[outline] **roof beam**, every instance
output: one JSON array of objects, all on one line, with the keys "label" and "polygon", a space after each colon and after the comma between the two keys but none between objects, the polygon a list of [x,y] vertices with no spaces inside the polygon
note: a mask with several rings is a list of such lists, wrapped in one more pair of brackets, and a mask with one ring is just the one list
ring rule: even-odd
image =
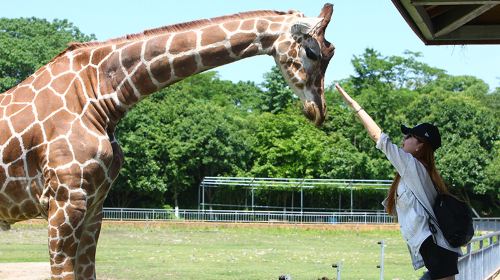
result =
[{"label": "roof beam", "polygon": [[431,20],[423,7],[416,6],[412,5],[410,0],[401,0],[400,2],[406,10],[418,28],[424,38],[428,39],[432,39],[434,36],[434,28]]},{"label": "roof beam", "polygon": [[435,37],[439,37],[449,33],[455,30],[464,25],[468,22],[474,19],[485,12],[496,6],[498,4],[488,4],[486,5],[475,6],[469,7],[465,7],[458,9],[452,13],[445,14],[434,21],[434,25],[437,30],[434,35]]},{"label": "roof beam", "polygon": [[463,26],[456,30],[452,32],[436,38],[437,41],[444,40],[469,40],[473,41],[490,40],[498,40],[500,37],[500,25],[488,25],[484,26],[482,25],[476,25],[474,26]]},{"label": "roof beam", "polygon": [[453,0],[411,0],[412,5],[416,6],[435,5],[477,5],[496,4],[500,4],[500,1],[496,0],[487,0],[479,1],[465,0],[461,1]]}]

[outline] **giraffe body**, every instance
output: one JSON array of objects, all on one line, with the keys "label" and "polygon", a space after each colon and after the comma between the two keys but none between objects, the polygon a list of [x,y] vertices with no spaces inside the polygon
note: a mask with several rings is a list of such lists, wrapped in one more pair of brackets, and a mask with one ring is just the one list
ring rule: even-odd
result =
[{"label": "giraffe body", "polygon": [[305,115],[318,125],[323,122],[326,112],[323,90],[324,73],[335,48],[323,36],[331,17],[333,7],[327,3],[318,18],[307,18],[297,12],[256,11],[165,27],[108,41],[74,44],[17,86],[0,95],[0,229],[8,229],[12,223],[40,216],[48,219],[48,237],[52,279],[95,279],[95,255],[102,219],[102,206],[111,185],[117,176],[123,160],[122,152],[113,135],[117,123],[133,105],[149,94],[194,74],[247,57],[266,54],[273,56],[290,86],[303,101]]}]

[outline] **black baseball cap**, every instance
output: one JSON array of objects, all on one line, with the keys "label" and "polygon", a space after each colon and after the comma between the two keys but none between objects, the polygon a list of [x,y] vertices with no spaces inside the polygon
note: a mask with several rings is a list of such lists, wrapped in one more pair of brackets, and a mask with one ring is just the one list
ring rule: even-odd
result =
[{"label": "black baseball cap", "polygon": [[431,146],[434,150],[438,149],[441,145],[441,137],[439,131],[437,127],[429,123],[421,123],[412,128],[406,127],[405,125],[401,125],[401,129],[402,133],[406,135],[411,134],[426,140]]}]

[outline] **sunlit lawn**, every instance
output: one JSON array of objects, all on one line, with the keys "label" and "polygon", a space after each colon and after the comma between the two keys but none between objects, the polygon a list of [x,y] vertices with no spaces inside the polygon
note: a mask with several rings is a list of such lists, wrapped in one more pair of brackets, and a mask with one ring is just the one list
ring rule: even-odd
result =
[{"label": "sunlit lawn", "polygon": [[[118,224],[109,222],[104,224],[97,252],[97,278],[126,279],[204,279],[208,280],[241,279],[278,279],[278,275],[289,274],[293,280],[308,279],[316,279],[326,276],[331,279],[335,279],[336,272],[331,264],[341,262],[341,279],[379,279],[380,271],[377,267],[380,259],[380,246],[376,243],[381,240],[385,240],[385,279],[418,279],[423,271],[413,271],[408,252],[398,230],[343,230],[332,227],[317,229],[296,227],[248,226],[236,227],[229,225],[163,223],[159,224]],[[46,225],[42,224],[14,224],[12,231],[0,232],[0,262],[39,262],[48,261]]]}]

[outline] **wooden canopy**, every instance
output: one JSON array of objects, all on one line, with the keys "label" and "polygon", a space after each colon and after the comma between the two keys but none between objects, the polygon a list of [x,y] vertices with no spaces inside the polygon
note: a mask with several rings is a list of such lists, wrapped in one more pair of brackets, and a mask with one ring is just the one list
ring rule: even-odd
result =
[{"label": "wooden canopy", "polygon": [[413,30],[426,45],[473,44],[500,44],[500,1],[486,0],[461,0],[391,0],[403,17]]}]

